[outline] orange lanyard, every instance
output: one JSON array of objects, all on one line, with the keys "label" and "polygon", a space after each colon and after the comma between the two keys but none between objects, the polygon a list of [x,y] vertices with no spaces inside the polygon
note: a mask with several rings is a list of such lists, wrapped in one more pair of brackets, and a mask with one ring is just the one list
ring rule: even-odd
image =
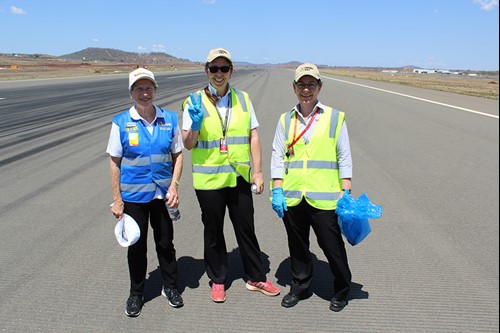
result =
[{"label": "orange lanyard", "polygon": [[292,143],[287,146],[287,149],[290,150],[295,144],[307,131],[312,124],[316,116],[319,112],[317,112],[318,108],[318,106],[314,111],[313,115],[310,119],[303,131],[296,137],[297,131],[297,125],[299,121],[298,119],[298,115],[297,113],[295,114],[294,133],[294,138],[292,142]]}]

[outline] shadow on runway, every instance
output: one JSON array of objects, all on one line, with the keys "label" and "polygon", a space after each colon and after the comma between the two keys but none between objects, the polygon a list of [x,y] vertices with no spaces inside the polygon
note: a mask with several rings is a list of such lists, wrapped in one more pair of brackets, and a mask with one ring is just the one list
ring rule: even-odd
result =
[{"label": "shadow on runway", "polygon": [[[333,298],[333,277],[328,262],[322,260],[318,260],[317,256],[312,252],[313,264],[313,272],[314,276],[310,291],[323,299],[329,301]],[[290,263],[290,258],[283,260],[279,266],[276,273],[277,283],[281,286],[285,287],[291,285],[292,277],[292,273]],[[363,286],[362,284],[351,282],[351,289],[349,293],[348,300],[361,299],[368,299],[370,293],[362,290]]]},{"label": "shadow on runway", "polygon": [[[200,286],[200,281],[205,273],[205,266],[204,259],[196,259],[192,257],[185,257],[178,258],[178,269],[179,273],[178,280],[178,289],[181,294],[186,288],[195,289]],[[235,248],[230,252],[228,252],[228,273],[225,284],[226,290],[230,289],[233,282],[242,279],[244,283],[248,279],[244,271],[239,248]],[[146,279],[144,291],[143,295],[146,303],[161,295],[163,284],[159,267],[151,271]],[[266,274],[270,273],[270,264],[268,255],[262,252],[261,257]]]}]

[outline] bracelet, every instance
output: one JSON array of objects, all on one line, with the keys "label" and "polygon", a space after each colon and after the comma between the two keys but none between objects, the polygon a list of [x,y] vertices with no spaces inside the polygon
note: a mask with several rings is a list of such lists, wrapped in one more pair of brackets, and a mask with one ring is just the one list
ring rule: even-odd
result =
[{"label": "bracelet", "polygon": [[175,180],[173,182],[178,188],[180,185],[179,181]]}]

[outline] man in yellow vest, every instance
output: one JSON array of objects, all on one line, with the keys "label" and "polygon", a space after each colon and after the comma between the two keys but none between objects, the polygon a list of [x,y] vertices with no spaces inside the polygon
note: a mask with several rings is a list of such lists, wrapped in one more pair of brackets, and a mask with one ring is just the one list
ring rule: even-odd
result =
[{"label": "man in yellow vest", "polygon": [[216,48],[209,52],[205,68],[209,83],[206,87],[187,98],[183,105],[183,140],[187,149],[192,150],[193,184],[200,205],[204,227],[204,255],[207,274],[211,281],[211,297],[214,302],[224,302],[226,298],[225,285],[228,269],[227,250],[223,232],[226,206],[233,225],[245,272],[248,277],[246,288],[252,291],[258,291],[269,296],[277,296],[280,292],[279,288],[273,285],[267,278],[254,228],[254,212],[251,183],[255,184],[255,192],[260,195],[264,188],[261,164],[261,146],[257,130],[258,124],[252,104],[247,93],[230,87],[229,83],[233,70],[231,55],[226,49]]},{"label": "man in yellow vest", "polygon": [[345,246],[335,211],[337,202],[345,190],[351,190],[352,164],[347,128],[344,120],[345,114],[320,103],[318,97],[322,87],[321,76],[317,67],[313,64],[302,64],[296,68],[293,88],[299,102],[292,110],[282,114],[278,123],[273,144],[271,167],[272,187],[272,207],[283,221],[287,232],[293,278],[290,291],[282,300],[282,307],[294,307],[301,300],[311,296],[310,288],[313,276],[313,267],[309,244],[310,227],[315,232],[319,245],[326,257],[334,277],[333,288],[333,297],[330,303],[330,310],[339,312],[347,305],[347,298],[350,288],[351,276]]}]

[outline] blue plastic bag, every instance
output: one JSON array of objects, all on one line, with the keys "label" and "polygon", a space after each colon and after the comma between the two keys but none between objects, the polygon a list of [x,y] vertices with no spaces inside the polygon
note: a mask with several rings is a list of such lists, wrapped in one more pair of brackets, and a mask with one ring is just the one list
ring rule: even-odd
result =
[{"label": "blue plastic bag", "polygon": [[348,191],[345,191],[341,199],[338,200],[337,205],[336,212],[338,216],[338,221],[342,233],[348,242],[353,246],[357,245],[366,238],[371,231],[371,228],[367,218],[378,218],[382,216],[382,206],[371,203],[366,194],[364,193],[356,199],[349,195]]}]

